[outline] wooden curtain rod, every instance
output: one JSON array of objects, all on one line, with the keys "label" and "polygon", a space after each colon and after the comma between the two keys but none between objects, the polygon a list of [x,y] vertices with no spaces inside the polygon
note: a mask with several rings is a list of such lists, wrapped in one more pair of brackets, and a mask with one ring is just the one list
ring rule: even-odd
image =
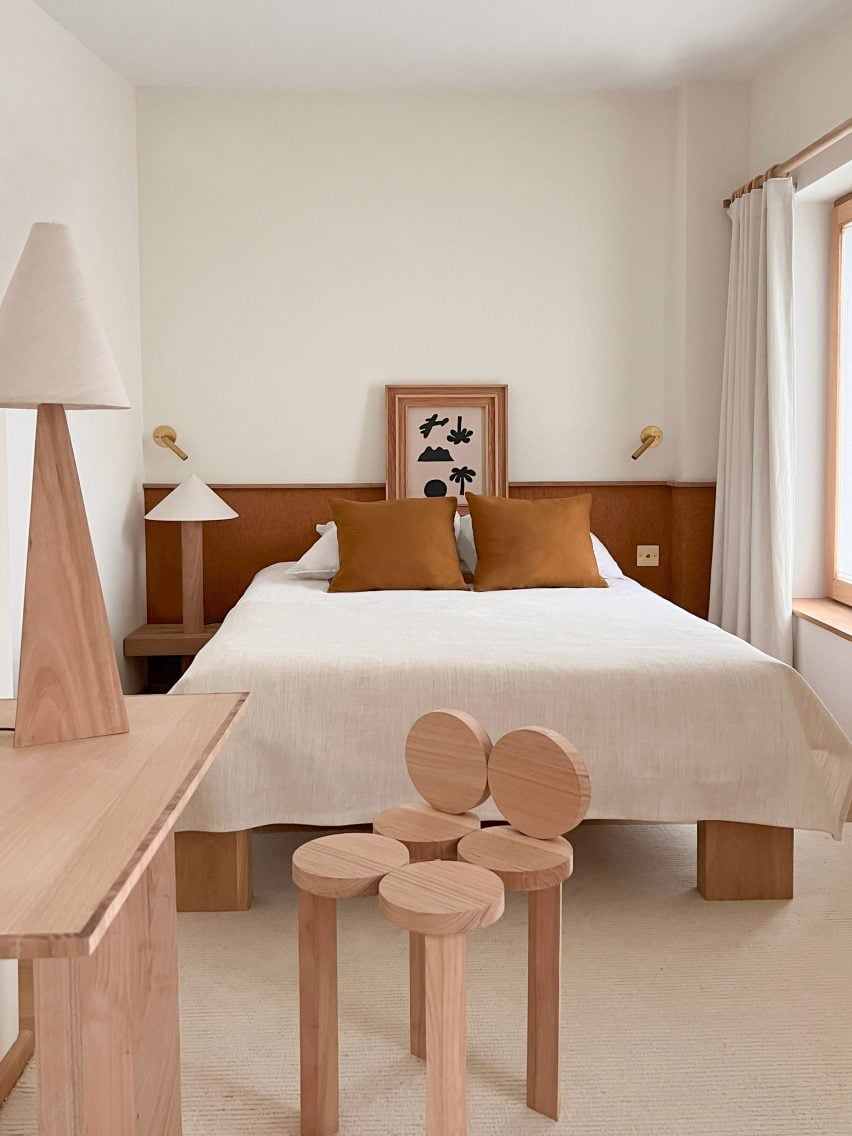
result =
[{"label": "wooden curtain rod", "polygon": [[789,176],[803,165],[852,133],[852,117],[845,121],[785,161],[771,167],[763,174],[757,176],[736,189],[723,203],[725,209],[729,208],[733,201],[757,188],[760,188],[769,178]]}]

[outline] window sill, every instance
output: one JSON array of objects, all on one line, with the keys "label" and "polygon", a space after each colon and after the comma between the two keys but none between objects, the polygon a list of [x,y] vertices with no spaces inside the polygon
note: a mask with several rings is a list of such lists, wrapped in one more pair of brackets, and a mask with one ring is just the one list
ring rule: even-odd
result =
[{"label": "window sill", "polygon": [[823,628],[852,642],[852,607],[827,598],[812,599],[795,599],[793,603],[793,615]]}]

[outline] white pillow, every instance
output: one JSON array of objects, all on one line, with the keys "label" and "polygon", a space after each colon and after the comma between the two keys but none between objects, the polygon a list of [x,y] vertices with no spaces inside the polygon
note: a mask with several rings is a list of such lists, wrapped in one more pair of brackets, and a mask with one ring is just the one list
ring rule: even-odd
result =
[{"label": "white pillow", "polygon": [[[286,570],[285,575],[302,579],[329,580],[339,572],[339,549],[336,526],[334,521],[316,525],[316,530],[321,537],[309,548],[299,561]],[[454,524],[458,540],[460,518],[456,512]]]},{"label": "white pillow", "polygon": [[336,527],[332,521],[315,527],[320,534],[319,538],[298,561],[287,569],[285,574],[295,578],[318,580],[329,580],[339,572],[339,551]]},{"label": "white pillow", "polygon": [[600,575],[604,578],[623,579],[624,575],[617,563],[603,543],[595,534],[591,534],[591,538]]},{"label": "white pillow", "polygon": [[[460,557],[462,561],[471,572],[475,570],[477,558],[473,533],[472,521],[469,514],[461,518],[457,536]],[[624,578],[622,573],[616,562],[602,542],[595,535],[591,534],[593,546],[599,573],[604,578]]]},{"label": "white pillow", "polygon": [[457,537],[460,558],[463,564],[472,573],[476,569],[477,557],[473,536],[472,521],[469,514],[461,517]]}]

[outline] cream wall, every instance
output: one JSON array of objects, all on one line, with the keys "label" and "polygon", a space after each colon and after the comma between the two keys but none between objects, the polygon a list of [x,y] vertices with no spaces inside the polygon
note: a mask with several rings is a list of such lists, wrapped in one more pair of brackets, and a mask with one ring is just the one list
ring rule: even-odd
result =
[{"label": "cream wall", "polygon": [[[510,385],[510,475],[516,479],[670,478],[678,469],[676,430],[666,445],[634,464],[629,458],[642,426],[653,421],[669,427],[671,216],[674,182],[676,100],[673,92],[590,95],[358,95],[209,92],[157,89],[138,92],[146,436],[161,421],[174,424],[198,474],[209,480],[254,482],[379,481],[384,479],[384,384],[389,382],[500,381]],[[184,473],[172,455],[146,442],[146,478],[172,481]],[[694,475],[712,473],[702,456]]]},{"label": "cream wall", "polygon": [[852,13],[819,36],[804,43],[797,49],[754,77],[751,86],[751,161],[753,174],[759,172],[797,152],[835,126],[845,121],[852,113]]},{"label": "cream wall", "polygon": [[[138,214],[134,89],[28,0],[0,0],[0,140],[0,292],[4,291],[34,220],[54,220],[68,223],[74,232],[85,273],[102,317],[133,407],[129,412],[71,412],[69,416],[79,471],[117,652],[121,654],[121,639],[143,616],[144,573],[140,509],[142,396],[139,329]],[[9,561],[13,660],[18,639],[29,501],[34,415],[27,411],[5,412],[7,435],[6,489],[11,530]],[[135,673],[127,671],[124,678],[132,684]]]},{"label": "cream wall", "polygon": [[[117,651],[123,636],[144,618],[141,503],[141,380],[139,326],[135,97],[133,89],[28,0],[0,0],[0,295],[4,291],[34,220],[58,220],[72,225],[86,274],[102,315],[134,409],[126,412],[76,412],[69,415],[80,475]],[[28,411],[0,412],[0,696],[9,696],[17,660],[31,473],[34,414]],[[0,972],[0,1055],[17,1033],[14,964],[3,963]],[[132,686],[137,676],[128,671],[124,680]]]},{"label": "cream wall", "polygon": [[675,479],[682,481],[715,481],[717,468],[722,366],[730,252],[730,222],[721,204],[733,188],[749,177],[748,83],[702,83],[685,84],[677,93],[677,118],[675,180],[676,201],[672,212],[674,261],[669,279],[671,344],[668,419],[676,456]]},{"label": "cream wall", "polygon": [[852,643],[842,637],[804,620],[795,620],[795,666],[817,693],[849,737],[852,738]]}]

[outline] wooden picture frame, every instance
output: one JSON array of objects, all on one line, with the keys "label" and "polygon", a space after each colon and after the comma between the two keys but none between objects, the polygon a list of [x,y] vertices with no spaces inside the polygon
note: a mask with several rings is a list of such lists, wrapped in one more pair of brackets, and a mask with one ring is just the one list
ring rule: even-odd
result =
[{"label": "wooden picture frame", "polygon": [[460,512],[467,512],[466,490],[497,496],[508,496],[507,443],[507,386],[474,384],[446,385],[388,385],[386,389],[387,433],[386,495],[388,499],[456,495]]}]

